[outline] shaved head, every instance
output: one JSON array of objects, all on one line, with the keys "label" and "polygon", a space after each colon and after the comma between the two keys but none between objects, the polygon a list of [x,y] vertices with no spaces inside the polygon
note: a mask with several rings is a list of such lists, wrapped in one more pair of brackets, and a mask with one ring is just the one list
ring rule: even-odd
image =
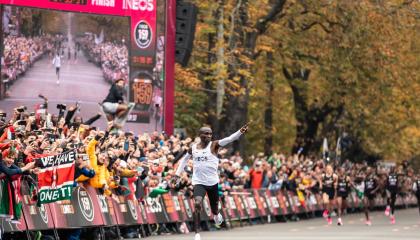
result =
[{"label": "shaved head", "polygon": [[212,129],[209,127],[201,127],[199,131],[199,133],[209,132],[212,133]]}]

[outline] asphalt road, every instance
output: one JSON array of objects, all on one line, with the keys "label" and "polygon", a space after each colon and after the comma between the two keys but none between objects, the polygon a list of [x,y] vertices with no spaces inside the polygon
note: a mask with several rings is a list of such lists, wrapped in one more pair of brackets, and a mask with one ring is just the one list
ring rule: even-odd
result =
[{"label": "asphalt road", "polygon": [[[389,239],[404,240],[420,240],[420,218],[418,209],[413,209],[396,211],[396,225],[391,225],[388,218],[383,215],[383,212],[375,212],[372,216],[372,226],[368,226],[364,225],[364,214],[352,214],[348,215],[343,218],[344,226],[337,226],[335,217],[333,225],[328,226],[325,220],[320,218],[307,220],[302,220],[298,222],[278,223],[251,226],[247,227],[238,227],[229,231],[201,232],[201,240],[231,240],[235,239],[246,240],[276,240],[280,239],[295,240],[385,240]],[[194,240],[194,234],[187,234],[185,235],[174,235],[149,237],[146,239],[154,240],[158,239],[171,240]]]}]

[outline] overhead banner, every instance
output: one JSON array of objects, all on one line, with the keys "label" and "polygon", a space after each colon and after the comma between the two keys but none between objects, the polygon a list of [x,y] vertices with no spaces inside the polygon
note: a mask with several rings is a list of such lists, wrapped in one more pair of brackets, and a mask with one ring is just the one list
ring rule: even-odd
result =
[{"label": "overhead banner", "polygon": [[38,196],[38,200],[40,204],[49,203],[63,200],[67,200],[71,199],[72,194],[72,190],[74,182],[74,171],[75,173],[74,165],[76,157],[76,151],[73,150],[68,152],[57,155],[52,156],[48,156],[36,159],[35,160],[40,170],[38,177],[38,187],[39,191]]}]

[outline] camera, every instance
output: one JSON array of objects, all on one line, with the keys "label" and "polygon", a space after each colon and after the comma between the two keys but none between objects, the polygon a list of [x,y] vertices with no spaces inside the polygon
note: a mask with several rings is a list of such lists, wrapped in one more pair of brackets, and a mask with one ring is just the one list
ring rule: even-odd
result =
[{"label": "camera", "polygon": [[16,107],[16,111],[20,113],[24,112],[26,110],[26,106],[21,106],[17,108]]},{"label": "camera", "polygon": [[66,105],[64,104],[57,104],[57,109],[59,109],[61,111],[65,111],[66,109]]}]

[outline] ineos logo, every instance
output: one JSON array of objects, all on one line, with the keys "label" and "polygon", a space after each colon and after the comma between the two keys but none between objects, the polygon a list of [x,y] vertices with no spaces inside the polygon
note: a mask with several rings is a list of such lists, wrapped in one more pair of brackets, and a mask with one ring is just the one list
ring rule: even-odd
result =
[{"label": "ineos logo", "polygon": [[153,11],[154,9],[153,0],[123,0],[123,9],[127,9],[145,11]]},{"label": "ineos logo", "polygon": [[142,20],[139,22],[138,22],[134,30],[134,36],[136,45],[140,48],[143,49],[147,48],[151,44],[153,37],[152,31],[150,26],[146,21]]},{"label": "ineos logo", "polygon": [[132,200],[128,200],[127,203],[128,206],[131,214],[134,219],[137,220],[138,218],[137,211]]},{"label": "ineos logo", "polygon": [[38,207],[40,214],[41,217],[44,222],[44,223],[48,224],[48,214],[47,214],[45,206],[42,203],[40,207]]},{"label": "ineos logo", "polygon": [[80,210],[85,219],[90,222],[93,221],[94,217],[94,212],[92,200],[88,194],[85,189],[79,187],[77,190],[77,197],[79,205]]},{"label": "ineos logo", "polygon": [[147,200],[148,205],[151,212],[153,213],[162,212],[162,208],[161,204],[157,201],[157,198],[152,198],[148,197]]}]

